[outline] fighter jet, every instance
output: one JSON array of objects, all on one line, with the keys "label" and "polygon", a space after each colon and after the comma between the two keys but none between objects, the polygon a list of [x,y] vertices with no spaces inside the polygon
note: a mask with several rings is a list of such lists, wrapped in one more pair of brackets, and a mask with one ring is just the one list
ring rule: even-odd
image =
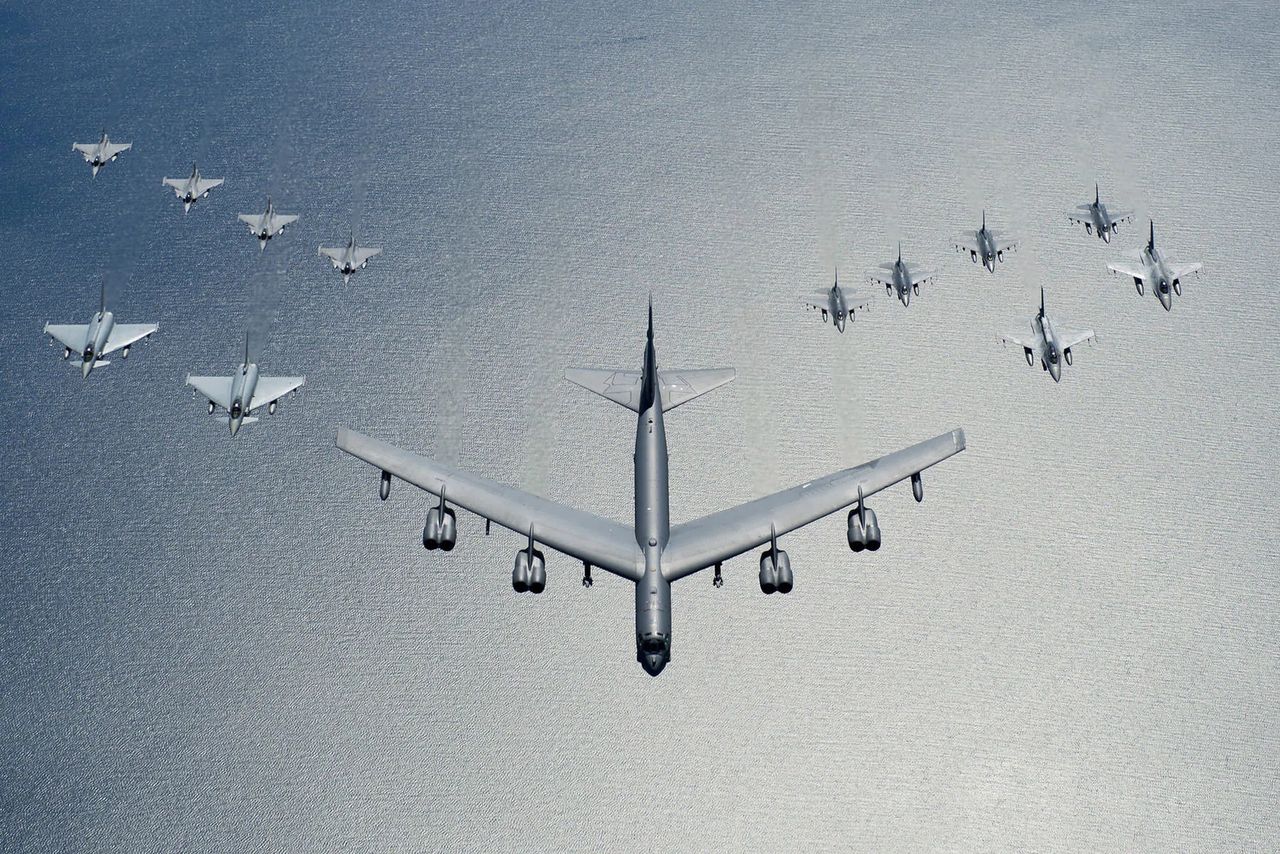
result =
[{"label": "fighter jet", "polygon": [[223,184],[225,179],[208,179],[202,178],[195,162],[190,176],[184,179],[176,178],[162,178],[162,184],[173,189],[177,198],[183,202],[184,213],[188,212],[193,204],[198,200],[208,196],[209,191]]},{"label": "fighter jet", "polygon": [[1062,361],[1069,365],[1073,363],[1073,348],[1083,343],[1096,341],[1096,335],[1092,329],[1077,330],[1068,328],[1058,329],[1051,323],[1045,312],[1045,295],[1042,287],[1040,309],[1031,322],[1031,338],[1012,335],[999,336],[1000,343],[1022,347],[1029,366],[1033,366],[1038,359],[1044,371],[1049,372],[1055,382],[1060,382]]},{"label": "fighter jet", "polygon": [[275,212],[272,200],[268,195],[266,211],[259,215],[242,214],[238,215],[238,219],[247,224],[251,234],[258,238],[260,250],[264,249],[267,241],[284,231],[286,226],[296,221],[299,217],[295,215],[280,215]]},{"label": "fighter jet", "polygon": [[318,254],[329,258],[335,270],[340,271],[344,280],[344,284],[348,283],[350,277],[356,270],[366,268],[368,260],[384,251],[380,248],[367,248],[357,247],[352,232],[348,244],[344,247],[326,247],[322,245],[318,247]]},{"label": "fighter jet", "polygon": [[85,325],[56,325],[46,323],[43,332],[64,346],[63,359],[70,359],[74,353],[77,357],[76,363],[80,366],[83,378],[87,378],[96,366],[105,366],[111,363],[102,357],[121,350],[121,359],[127,358],[131,346],[155,333],[159,329],[157,324],[116,324],[113,313],[105,309],[105,283],[101,289],[99,309]]},{"label": "fighter jet", "polygon": [[131,143],[111,143],[104,128],[99,142],[89,144],[73,143],[73,151],[78,151],[91,166],[92,177],[96,177],[99,171],[106,163],[115,161],[121,153],[131,148]]},{"label": "fighter jet", "polygon": [[869,301],[849,295],[838,285],[838,268],[835,274],[835,282],[829,290],[820,291],[806,304],[809,309],[820,311],[824,324],[830,315],[833,323],[839,332],[843,333],[846,323],[846,317],[851,322],[854,318],[855,309],[868,309],[870,305]]},{"label": "fighter jet", "polygon": [[583,586],[592,586],[591,569],[599,568],[634,583],[637,659],[647,673],[657,676],[672,658],[672,583],[714,566],[713,586],[722,587],[722,563],[761,546],[758,583],[765,594],[791,592],[795,580],[789,557],[778,545],[783,535],[852,505],[847,518],[847,542],[853,551],[878,550],[882,536],[875,513],[865,504],[870,495],[909,478],[917,502],[923,498],[921,471],[965,449],[964,432],[958,429],[876,460],[674,527],[670,521],[665,413],[735,379],[734,370],[660,370],[657,365],[651,304],[647,337],[640,371],[580,369],[567,370],[565,378],[637,414],[634,459],[634,523],[624,525],[458,470],[346,428],[338,429],[336,445],[380,471],[380,498],[387,499],[394,476],[427,492],[436,504],[427,512],[422,541],[427,549],[453,550],[458,534],[455,506],[473,513],[521,536],[525,545],[516,553],[511,584],[516,593],[541,593],[548,582],[544,555],[539,546],[550,547],[584,563]]},{"label": "fighter jet", "polygon": [[1108,244],[1113,234],[1118,234],[1119,224],[1132,221],[1134,214],[1130,211],[1111,211],[1100,200],[1100,192],[1097,184],[1095,184],[1095,200],[1090,204],[1079,205],[1075,211],[1067,215],[1070,222],[1085,226],[1087,234],[1096,236]]},{"label": "fighter jet", "polygon": [[1155,245],[1154,225],[1151,221],[1149,241],[1138,253],[1136,261],[1125,261],[1108,264],[1108,269],[1114,274],[1132,277],[1139,295],[1144,295],[1144,285],[1149,285],[1166,310],[1171,311],[1173,294],[1181,296],[1181,280],[1190,275],[1199,275],[1203,265],[1198,263],[1184,265],[1173,265]]},{"label": "fighter jet", "polygon": [[889,275],[879,272],[868,273],[871,283],[884,286],[888,295],[892,295],[896,292],[898,298],[904,306],[908,306],[913,292],[918,296],[920,284],[932,282],[936,274],[932,271],[913,270],[902,260],[901,243],[899,242],[897,261],[880,265],[880,270],[887,271]]},{"label": "fighter jet", "polygon": [[1010,236],[998,231],[988,229],[984,210],[982,214],[982,223],[979,229],[957,239],[953,245],[958,252],[969,254],[973,263],[980,263],[991,273],[995,272],[997,262],[1003,262],[1005,254],[1016,250],[1018,243]]},{"label": "fighter jet", "polygon": [[208,411],[212,416],[219,407],[226,412],[217,419],[229,426],[231,435],[235,436],[242,425],[254,423],[260,419],[251,415],[265,406],[269,415],[274,415],[278,400],[305,385],[305,377],[274,377],[260,376],[258,366],[249,359],[248,335],[246,337],[244,361],[232,377],[187,376],[185,383],[208,399]]}]

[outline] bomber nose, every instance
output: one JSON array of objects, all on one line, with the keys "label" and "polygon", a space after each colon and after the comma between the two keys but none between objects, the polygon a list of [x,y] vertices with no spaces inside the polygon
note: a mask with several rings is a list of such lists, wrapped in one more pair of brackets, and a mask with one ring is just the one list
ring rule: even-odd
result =
[{"label": "bomber nose", "polygon": [[665,667],[668,661],[666,654],[659,652],[650,652],[642,654],[641,662],[644,669],[650,676],[657,676]]}]

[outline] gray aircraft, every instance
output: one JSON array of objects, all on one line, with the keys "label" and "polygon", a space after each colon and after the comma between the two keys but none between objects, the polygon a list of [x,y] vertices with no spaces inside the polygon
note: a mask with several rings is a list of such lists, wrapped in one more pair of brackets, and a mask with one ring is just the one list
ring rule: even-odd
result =
[{"label": "gray aircraft", "polygon": [[121,358],[126,359],[133,344],[146,339],[158,330],[158,324],[116,324],[113,313],[105,309],[105,284],[100,294],[100,307],[87,324],[82,325],[46,323],[43,332],[63,345],[63,358],[69,360],[75,354],[75,362],[81,369],[83,378],[87,378],[95,367],[110,365],[103,357],[117,351],[121,351]]},{"label": "gray aircraft", "polygon": [[847,320],[852,321],[856,309],[869,309],[870,305],[869,301],[850,295],[838,285],[838,269],[836,269],[834,285],[828,290],[818,292],[806,305],[809,309],[821,312],[821,318],[825,324],[830,314],[833,323],[839,332],[843,333]]},{"label": "gray aircraft", "polygon": [[347,245],[343,247],[326,247],[322,245],[318,247],[318,254],[329,258],[334,268],[342,274],[345,284],[349,282],[350,276],[360,269],[364,269],[370,259],[382,253],[382,248],[366,248],[357,246],[352,232]]},{"label": "gray aircraft", "polygon": [[952,243],[958,252],[969,254],[973,263],[980,263],[991,273],[995,272],[997,262],[1004,262],[1004,255],[1017,249],[1018,243],[1010,235],[987,228],[985,210],[982,214],[982,222],[979,229],[962,236]]},{"label": "gray aircraft", "polygon": [[187,376],[186,383],[208,400],[208,412],[212,415],[220,408],[226,412],[217,419],[228,425],[233,437],[242,425],[254,423],[259,419],[252,414],[265,407],[269,415],[274,415],[279,399],[293,392],[305,384],[305,377],[269,377],[260,375],[257,364],[250,361],[248,339],[246,334],[244,361],[234,375],[227,377]]},{"label": "gray aircraft", "polygon": [[387,499],[393,476],[427,491],[438,503],[427,512],[422,544],[429,549],[452,550],[457,540],[456,514],[450,503],[488,520],[525,538],[511,573],[514,591],[541,593],[546,585],[545,559],[540,544],[584,562],[583,586],[592,586],[591,568],[600,568],[634,583],[637,659],[647,673],[657,676],[672,658],[672,583],[714,566],[714,587],[722,586],[722,563],[760,546],[759,583],[764,594],[791,592],[795,581],[788,554],[778,547],[781,536],[849,506],[846,540],[853,551],[877,550],[882,542],[878,520],[865,499],[893,484],[909,478],[917,502],[923,498],[921,471],[965,449],[964,431],[956,430],[881,458],[697,520],[672,526],[670,521],[665,413],[734,379],[734,370],[658,370],[650,305],[647,341],[641,371],[573,369],[565,378],[636,413],[633,526],[620,524],[460,471],[343,427],[337,432],[336,446],[380,470],[380,498]]},{"label": "gray aircraft", "polygon": [[1073,348],[1083,343],[1097,341],[1093,329],[1056,328],[1046,315],[1044,290],[1042,287],[1040,309],[1031,322],[1032,337],[1028,338],[1011,335],[999,336],[1001,344],[1012,344],[1023,348],[1028,365],[1033,366],[1038,359],[1043,370],[1049,372],[1055,382],[1060,382],[1063,360],[1068,365],[1073,364]]},{"label": "gray aircraft", "polygon": [[1146,245],[1138,252],[1136,261],[1125,261],[1108,264],[1108,268],[1113,274],[1132,277],[1138,294],[1143,296],[1145,287],[1149,285],[1167,312],[1171,310],[1173,295],[1181,296],[1183,279],[1191,275],[1199,276],[1203,265],[1199,263],[1180,265],[1173,265],[1155,245],[1154,225],[1151,221],[1149,239]]},{"label": "gray aircraft", "polygon": [[173,189],[177,198],[182,201],[185,213],[189,211],[193,204],[199,199],[206,198],[211,190],[223,184],[225,180],[220,178],[214,179],[202,178],[196,164],[193,163],[192,173],[186,178],[162,178],[162,184]]},{"label": "gray aircraft", "polygon": [[115,161],[121,153],[131,148],[131,143],[111,143],[104,128],[99,142],[89,144],[73,143],[73,150],[81,153],[85,161],[91,165],[91,177],[96,177],[99,171],[106,163]]},{"label": "gray aircraft", "polygon": [[883,272],[874,271],[868,274],[872,283],[884,286],[888,295],[895,293],[904,306],[908,306],[912,293],[918,296],[920,284],[931,283],[936,274],[932,271],[912,269],[902,258],[901,244],[899,241],[897,261],[881,264],[879,270],[888,272],[888,276]]},{"label": "gray aircraft", "polygon": [[1079,205],[1076,210],[1067,215],[1071,222],[1085,227],[1087,234],[1095,235],[1105,243],[1109,243],[1112,236],[1118,233],[1120,223],[1132,222],[1133,215],[1131,211],[1110,210],[1100,199],[1100,192],[1097,184],[1095,184],[1095,199],[1092,203]]},{"label": "gray aircraft", "polygon": [[266,210],[261,214],[239,214],[238,219],[248,225],[251,233],[258,238],[260,250],[264,249],[267,242],[284,231],[286,227],[300,218],[296,215],[282,215],[275,212],[272,199],[268,195]]}]

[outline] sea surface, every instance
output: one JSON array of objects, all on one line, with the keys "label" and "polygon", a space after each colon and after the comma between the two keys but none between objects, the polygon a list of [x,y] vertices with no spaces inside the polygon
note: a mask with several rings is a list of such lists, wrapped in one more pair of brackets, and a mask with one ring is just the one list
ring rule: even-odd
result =
[{"label": "sea surface", "polygon": [[[1280,12],[1274,3],[961,4],[100,2],[92,6],[0,2],[0,471],[0,849],[7,851],[1273,851],[1280,848],[1280,373],[1280,200]],[[418,538],[429,498],[402,483],[380,504],[376,472],[333,447],[339,425],[623,522],[631,520],[631,415],[563,381],[566,366],[639,367],[650,295],[663,367],[737,367],[738,380],[669,416],[673,521],[689,520],[963,426],[970,448],[927,474],[920,507],[903,485],[875,498],[886,545],[875,555],[849,553],[840,514],[783,538],[798,575],[790,596],[761,595],[754,554],[675,585],[673,663],[655,680],[635,663],[632,586],[599,571],[589,591],[574,560],[550,553],[546,594],[518,597],[508,581],[519,538],[464,514],[454,553],[424,552]],[[302,393],[232,439],[183,384],[186,374],[228,374],[240,361],[246,332],[264,374],[306,374]],[[119,322],[159,322],[156,339],[84,380],[40,335],[44,322],[86,323],[104,282]],[[1206,265],[1169,312],[1104,267],[1142,244],[1149,217],[1173,259]],[[1044,288],[1052,319],[1098,330],[1057,385],[996,337],[1027,330]],[[840,336],[802,306],[836,268],[874,304]],[[983,212],[1023,244],[992,276],[950,249]],[[894,257],[900,240],[905,258],[939,271],[907,309],[866,284],[864,271]],[[1109,247],[1066,221],[1099,182],[1105,201],[1139,216]],[[346,285],[315,250],[352,232],[386,251]],[[267,196],[301,221],[260,253],[235,214],[260,212]],[[93,180],[71,143],[95,141],[102,128],[135,146]],[[190,172],[227,180],[187,215],[160,179]]]}]

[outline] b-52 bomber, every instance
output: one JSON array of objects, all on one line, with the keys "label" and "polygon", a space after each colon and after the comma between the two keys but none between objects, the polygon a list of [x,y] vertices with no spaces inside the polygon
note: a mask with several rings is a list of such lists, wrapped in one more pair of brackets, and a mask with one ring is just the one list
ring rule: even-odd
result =
[{"label": "b-52 bomber", "polygon": [[183,202],[184,213],[187,213],[196,201],[207,197],[210,191],[224,183],[224,179],[219,178],[215,179],[202,178],[196,164],[193,163],[192,173],[186,178],[162,178],[162,184],[173,189],[177,198]]},{"label": "b-52 bomber", "polygon": [[455,505],[526,538],[512,569],[512,588],[518,592],[542,593],[547,581],[543,545],[584,562],[583,586],[592,586],[591,569],[597,567],[634,583],[637,659],[647,673],[656,677],[672,658],[672,583],[714,566],[714,586],[721,587],[723,562],[763,545],[759,560],[759,585],[764,594],[791,592],[795,581],[788,554],[778,546],[781,536],[849,506],[846,540],[853,551],[877,550],[881,543],[880,525],[865,499],[893,484],[910,478],[916,501],[923,499],[921,471],[965,449],[964,432],[955,430],[881,458],[697,520],[672,526],[670,521],[665,413],[734,379],[734,370],[658,370],[654,341],[652,305],[641,371],[568,370],[565,378],[636,413],[634,465],[634,524],[619,524],[447,466],[345,428],[338,430],[336,446],[380,470],[380,498],[387,499],[393,478],[399,478],[429,493],[437,503],[427,513],[422,542],[427,549],[452,550],[458,537]]},{"label": "b-52 bomber", "polygon": [[988,228],[984,209],[982,216],[982,222],[980,228],[961,237],[954,242],[954,248],[959,252],[969,254],[973,262],[982,264],[989,272],[994,273],[998,262],[1004,262],[1004,255],[1017,249],[1018,242],[1008,235]]},{"label": "b-52 bomber", "polygon": [[1190,275],[1199,275],[1203,264],[1172,265],[1155,244],[1154,225],[1151,221],[1148,243],[1138,252],[1137,261],[1127,261],[1108,264],[1108,268],[1113,274],[1132,277],[1139,295],[1144,295],[1144,286],[1150,286],[1166,311],[1171,311],[1173,294],[1181,296],[1183,279]]},{"label": "b-52 bomber", "polygon": [[1092,203],[1079,205],[1075,211],[1068,214],[1068,219],[1075,224],[1084,225],[1087,234],[1095,235],[1105,243],[1109,243],[1113,235],[1119,233],[1119,224],[1133,221],[1133,213],[1129,211],[1110,210],[1100,199],[1100,192],[1097,184],[1095,184],[1095,199]]},{"label": "b-52 bomber", "polygon": [[885,286],[887,296],[895,294],[905,307],[909,305],[912,293],[918,296],[920,284],[930,283],[936,274],[932,271],[913,269],[902,259],[901,243],[899,243],[897,261],[880,264],[880,271],[868,273],[871,283]]},{"label": "b-52 bomber", "polygon": [[272,199],[268,195],[266,209],[261,215],[239,214],[238,219],[247,224],[251,234],[258,238],[260,250],[264,249],[267,242],[285,230],[287,226],[299,219],[298,215],[282,215],[275,212]]},{"label": "b-52 bomber", "polygon": [[1028,338],[1012,335],[999,336],[1000,343],[1022,347],[1029,366],[1033,366],[1038,359],[1043,370],[1048,372],[1056,383],[1061,381],[1062,360],[1069,366],[1073,361],[1073,349],[1080,344],[1097,340],[1093,329],[1057,329],[1046,315],[1044,291],[1042,287],[1040,309],[1031,322],[1032,337]]},{"label": "b-52 bomber", "polygon": [[343,247],[326,247],[322,245],[318,247],[318,254],[327,257],[335,269],[341,273],[345,284],[349,282],[349,278],[358,270],[366,267],[369,260],[382,252],[382,248],[366,248],[357,246],[352,231],[347,245]]},{"label": "b-52 bomber", "polygon": [[101,289],[99,310],[92,316],[88,324],[81,325],[63,324],[46,324],[43,331],[64,346],[63,358],[69,360],[74,354],[76,363],[81,369],[83,378],[87,378],[95,367],[110,365],[105,356],[120,350],[122,360],[128,357],[131,345],[148,338],[158,330],[158,324],[117,324],[112,313],[105,308],[105,283]]},{"label": "b-52 bomber", "polygon": [[836,329],[843,334],[847,320],[853,321],[855,309],[868,309],[870,305],[868,301],[852,296],[838,285],[838,268],[835,274],[835,282],[830,289],[819,292],[806,304],[808,308],[820,311],[823,322],[827,321],[829,314]]},{"label": "b-52 bomber", "polygon": [[229,426],[233,438],[242,425],[254,423],[259,419],[252,414],[265,407],[268,414],[274,414],[279,399],[305,385],[305,377],[269,377],[260,375],[257,364],[250,361],[247,335],[244,360],[234,375],[228,377],[188,376],[185,382],[208,400],[208,411],[211,416],[220,408],[226,413],[217,417]]},{"label": "b-52 bomber", "polygon": [[91,167],[91,176],[95,177],[103,166],[109,162],[114,162],[120,154],[131,148],[131,143],[111,143],[104,128],[99,142],[90,144],[73,143],[73,150],[81,153],[84,159]]}]

